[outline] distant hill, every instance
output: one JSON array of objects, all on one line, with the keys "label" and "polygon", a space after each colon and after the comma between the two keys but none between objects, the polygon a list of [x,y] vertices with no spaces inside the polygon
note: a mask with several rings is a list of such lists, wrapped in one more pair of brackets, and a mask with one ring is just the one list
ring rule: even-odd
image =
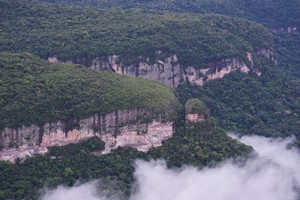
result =
[{"label": "distant hill", "polygon": [[26,51],[45,59],[51,56],[57,56],[59,60],[76,62],[80,60],[82,64],[89,66],[94,58],[101,56],[115,55],[132,58],[130,62],[136,63],[139,56],[146,56],[153,60],[157,55],[157,51],[161,51],[160,57],[165,57],[176,54],[181,63],[186,66],[195,65],[199,66],[212,61],[218,61],[229,58],[238,57],[245,59],[246,52],[255,52],[261,49],[273,49],[273,38],[266,28],[251,21],[217,15],[202,15],[180,14],[161,12],[148,12],[135,10],[127,11],[117,9],[105,11],[93,8],[84,8],[73,6],[50,5],[28,0],[22,1],[16,1],[0,0],[1,13],[0,30],[0,51],[19,52]]},{"label": "distant hill", "polygon": [[104,9],[115,7],[118,8],[137,8],[157,10],[166,10],[178,12],[197,13],[216,13],[246,18],[262,23],[270,28],[275,28],[293,26],[300,27],[300,2],[297,0],[229,0],[145,0],[112,0],[108,1],[104,0],[41,0],[41,1],[54,3],[69,4],[97,7]]},{"label": "distant hill", "polygon": [[176,12],[193,13],[215,13],[248,19],[261,23],[272,31],[276,37],[275,43],[278,54],[278,64],[285,72],[294,78],[300,79],[300,66],[299,62],[300,52],[300,1],[296,0],[150,0],[145,1],[143,0],[109,0],[111,1],[102,0],[39,0],[44,2],[95,7],[103,9],[114,8],[123,8],[127,9],[138,8],[149,10],[163,10]]}]

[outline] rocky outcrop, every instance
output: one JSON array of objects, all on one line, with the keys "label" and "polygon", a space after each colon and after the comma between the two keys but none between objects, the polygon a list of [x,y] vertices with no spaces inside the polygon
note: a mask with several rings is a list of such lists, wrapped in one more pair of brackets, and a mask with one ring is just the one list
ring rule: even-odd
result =
[{"label": "rocky outcrop", "polygon": [[275,62],[274,55],[273,51],[272,51],[268,49],[261,49],[259,50],[258,50],[256,54],[259,56],[265,57],[265,58],[269,59],[269,60],[274,62],[274,60]]},{"label": "rocky outcrop", "polygon": [[76,143],[82,140],[97,136],[101,138],[106,144],[106,148],[103,153],[107,153],[119,146],[123,147],[127,146],[135,148],[139,150],[146,151],[153,147],[160,146],[162,141],[171,137],[173,133],[172,126],[172,122],[165,121],[165,117],[162,115],[154,115],[151,111],[144,109],[134,109],[130,110],[124,110],[118,111],[105,115],[96,115],[82,120],[76,119],[70,119],[54,123],[49,123],[43,126],[34,125],[27,127],[24,126],[18,129],[6,128],[1,132],[1,144],[4,148],[4,150],[0,151],[0,159],[13,161],[17,158],[24,158],[24,157],[47,152],[47,146],[65,145],[71,143]]},{"label": "rocky outcrop", "polygon": [[298,27],[293,27],[290,26],[286,27],[281,27],[276,29],[276,28],[271,29],[270,31],[274,33],[282,33],[295,34],[299,34],[299,32],[297,28]]},{"label": "rocky outcrop", "polygon": [[110,70],[116,72],[114,73],[129,75],[129,76],[146,78],[158,81],[162,83],[171,87],[175,88],[182,82],[188,82],[192,84],[199,85],[203,85],[205,81],[224,77],[225,75],[238,70],[242,72],[247,73],[253,69],[253,61],[251,53],[247,53],[247,57],[250,64],[246,66],[245,62],[244,62],[237,58],[228,59],[218,62],[214,62],[210,63],[205,66],[193,66],[183,67],[180,63],[176,55],[173,55],[162,60],[159,59],[150,65],[149,58],[138,57],[137,60],[140,61],[135,64],[126,65],[126,60],[123,59],[116,55],[110,56],[107,58],[102,57],[94,60],[92,66],[93,69],[102,70]]},{"label": "rocky outcrop", "polygon": [[141,56],[136,58],[136,64],[125,64],[129,62],[129,61],[116,55],[114,55],[107,58],[102,57],[95,59],[91,67],[98,70],[110,70],[116,72],[114,73],[129,75],[129,76],[145,78],[158,81],[162,83],[171,87],[175,88],[182,82],[186,80],[184,75],[183,68],[179,63],[177,56],[173,55],[160,61],[160,59],[153,63],[150,63],[150,58],[145,58]]},{"label": "rocky outcrop", "polygon": [[210,117],[208,109],[202,101],[196,98],[192,98],[187,101],[185,105],[185,129],[187,133],[191,132],[195,132],[200,134],[204,134],[208,133],[209,134],[213,133],[216,127],[214,120]]},{"label": "rocky outcrop", "polygon": [[[229,58],[216,62],[212,62],[205,65],[193,66],[183,66],[177,56],[178,55],[172,55],[163,59],[159,58],[161,54],[161,51],[156,51],[157,58],[154,62],[149,58],[141,56],[138,56],[134,58],[127,58],[116,55],[112,55],[107,57],[99,57],[93,60],[91,68],[98,70],[107,70],[115,72],[115,73],[128,75],[134,77],[140,77],[158,81],[175,89],[180,83],[187,82],[196,85],[202,85],[207,81],[222,78],[226,75],[236,71],[240,71],[244,73],[252,72],[257,75],[261,76],[261,72],[254,66],[253,53],[247,52],[244,59],[237,58]],[[255,52],[255,56],[261,56],[275,62],[273,51],[268,49],[261,49]],[[48,62],[58,62],[57,57],[49,57]],[[83,59],[79,59],[74,63],[85,64],[79,62]]]},{"label": "rocky outcrop", "polygon": [[118,147],[133,147],[140,151],[146,152],[153,147],[158,147],[162,145],[162,141],[166,140],[172,137],[173,132],[172,123],[168,122],[163,124],[158,121],[154,121],[146,126],[145,128],[148,131],[141,134],[137,131],[139,127],[133,126],[128,126],[121,128],[120,134],[114,137],[110,134],[101,135],[101,139],[105,142],[105,149],[102,154],[110,153],[114,149]]},{"label": "rocky outcrop", "polygon": [[[211,63],[208,64],[207,67],[203,68],[188,67],[185,69],[186,79],[189,83],[196,85],[202,85],[207,81],[222,78],[226,75],[231,73],[235,71],[240,71],[246,73],[250,72],[253,68],[253,66],[247,66],[244,62],[237,58],[232,58],[234,59],[227,59],[219,62]],[[251,54],[249,54],[249,62],[253,64],[253,62]]]},{"label": "rocky outcrop", "polygon": [[196,98],[192,98],[187,101],[185,105],[185,113],[186,123],[200,123],[206,121],[209,117],[208,109],[207,108],[203,102]]},{"label": "rocky outcrop", "polygon": [[203,122],[205,121],[205,117],[203,115],[195,113],[191,114],[192,113],[187,113],[186,116],[186,120],[187,122],[198,123]]}]

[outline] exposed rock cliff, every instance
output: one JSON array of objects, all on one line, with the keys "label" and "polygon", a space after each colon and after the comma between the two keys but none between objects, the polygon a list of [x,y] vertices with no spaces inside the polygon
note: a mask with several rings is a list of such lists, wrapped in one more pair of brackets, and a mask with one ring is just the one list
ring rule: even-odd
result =
[{"label": "exposed rock cliff", "polygon": [[110,70],[115,72],[119,74],[123,74],[135,77],[140,77],[158,81],[166,85],[176,88],[179,84],[181,82],[185,81],[185,77],[184,75],[183,68],[180,64],[176,55],[173,55],[163,60],[159,59],[153,63],[149,63],[149,58],[138,57],[136,60],[141,62],[136,62],[136,64],[125,64],[129,62],[127,60],[116,55],[114,55],[107,58],[98,58],[93,61],[92,68],[99,70]]},{"label": "exposed rock cliff", "polygon": [[82,120],[70,119],[54,123],[50,123],[43,126],[38,126],[34,125],[27,127],[17,128],[19,129],[6,128],[1,132],[0,137],[1,144],[4,148],[4,150],[0,151],[0,160],[8,160],[13,161],[17,158],[23,158],[35,154],[46,153],[49,146],[64,145],[71,143],[76,143],[80,141],[94,136],[98,136],[106,143],[104,153],[108,153],[119,146],[124,147],[133,147],[145,152],[152,147],[160,146],[162,141],[171,137],[173,133],[172,122],[167,122],[163,115],[153,115],[151,111],[143,109],[133,109],[131,110],[126,110],[118,111],[105,115],[96,115]]},{"label": "exposed rock cliff", "polygon": [[[227,59],[217,62],[212,62],[207,64],[203,66],[185,66],[181,65],[179,60],[176,55],[173,55],[164,59],[165,60],[158,59],[152,64],[149,63],[149,58],[138,57],[140,58],[136,59],[141,61],[136,64],[132,64],[126,65],[127,61],[119,56],[116,55],[110,56],[107,58],[98,58],[93,61],[91,68],[101,70],[110,70],[115,72],[119,74],[124,74],[135,77],[140,77],[155,80],[172,87],[175,88],[182,82],[188,82],[192,84],[199,85],[203,85],[205,81],[224,77],[225,75],[230,73],[234,71],[240,71],[246,73],[252,71],[258,74],[260,73],[254,66],[253,58],[252,53],[248,52],[245,57],[248,60],[245,62],[239,58],[231,58]],[[273,60],[273,51],[265,49],[260,49],[262,50],[257,51],[256,55],[265,57],[269,59]]]},{"label": "exposed rock cliff", "polygon": [[[178,55],[172,55],[163,59],[158,58],[154,61],[150,62],[150,58],[139,56],[135,58],[135,65],[127,58],[116,55],[105,57],[99,57],[93,60],[91,68],[99,70],[109,70],[119,74],[123,74],[135,77],[140,77],[158,81],[175,89],[181,82],[188,82],[195,85],[203,85],[206,81],[221,78],[235,71],[240,71],[244,73],[252,72],[259,76],[261,75],[261,72],[254,66],[253,53],[247,52],[244,59],[238,58],[230,58],[215,62],[211,62],[205,65],[197,66],[183,66],[177,56]],[[268,49],[260,49],[255,54],[255,56],[261,56],[273,61],[275,61],[273,51]],[[58,62],[57,57],[49,57],[48,62]],[[162,51],[157,51],[157,57],[159,57]],[[82,64],[78,59],[76,63]]]},{"label": "exposed rock cliff", "polygon": [[282,33],[295,34],[299,34],[298,28],[294,26],[293,27],[289,26],[287,27],[282,27],[275,29],[276,28],[270,29],[271,32],[276,33]]}]

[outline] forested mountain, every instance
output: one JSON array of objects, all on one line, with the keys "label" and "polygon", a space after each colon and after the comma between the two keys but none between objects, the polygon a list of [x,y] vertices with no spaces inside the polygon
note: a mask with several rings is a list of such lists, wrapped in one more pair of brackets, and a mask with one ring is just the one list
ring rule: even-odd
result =
[{"label": "forested mountain", "polygon": [[300,45],[299,31],[300,29],[300,2],[297,0],[234,0],[165,0],[161,1],[155,0],[151,1],[135,0],[128,1],[126,0],[114,0],[110,1],[102,0],[87,0],[83,1],[79,0],[41,0],[45,2],[76,5],[85,6],[98,7],[102,9],[115,8],[126,8],[124,9],[136,8],[156,10],[164,10],[176,12],[197,13],[215,13],[248,19],[261,23],[271,30],[276,37],[275,43],[278,54],[278,62],[285,72],[294,77],[299,79],[300,75],[299,65]]},{"label": "forested mountain", "polygon": [[69,117],[82,117],[97,113],[110,112],[117,109],[142,108],[150,108],[157,112],[164,112],[176,117],[174,125],[174,136],[158,148],[152,148],[148,153],[140,152],[131,148],[119,148],[108,155],[100,155],[104,148],[104,142],[97,138],[92,138],[86,141],[61,147],[56,146],[50,147],[48,153],[21,161],[17,159],[16,164],[0,161],[0,199],[6,200],[11,199],[38,199],[43,187],[53,188],[62,183],[72,187],[79,179],[82,183],[95,179],[101,179],[106,184],[114,184],[115,191],[124,194],[127,198],[132,188],[134,167],[133,162],[137,159],[147,160],[164,158],[170,167],[180,167],[186,164],[202,167],[231,158],[250,155],[253,149],[231,138],[217,126],[214,119],[210,117],[209,113],[203,102],[197,99],[189,102],[187,112],[203,114],[206,118],[194,127],[185,127],[186,122],[184,112],[180,107],[172,89],[154,81],[133,78],[114,74],[110,72],[100,72],[77,65],[63,64],[51,64],[27,53],[18,54],[8,53],[0,53],[1,81],[0,99],[1,105],[1,120],[2,126],[16,126],[53,121]]},{"label": "forested mountain", "polygon": [[[89,117],[94,114],[107,114],[117,110],[123,110],[135,108],[146,108],[158,113],[172,112],[173,109],[177,109],[179,105],[172,89],[159,83],[144,79],[137,79],[126,76],[117,75],[113,73],[105,71],[100,72],[82,67],[78,65],[56,64],[52,64],[42,60],[28,53],[17,54],[9,53],[0,53],[0,68],[1,72],[0,77],[1,82],[0,91],[0,129],[7,127],[17,128],[21,126],[29,126],[33,124],[37,124],[42,125],[47,123],[70,118],[80,118]],[[173,110],[174,117],[177,114]]]},{"label": "forested mountain", "polygon": [[102,9],[113,8],[123,8],[127,9],[132,8],[137,8],[157,10],[166,10],[178,12],[197,13],[216,13],[247,18],[262,23],[270,28],[288,27],[289,26],[296,27],[300,26],[300,16],[299,12],[300,6],[300,2],[296,0],[290,0],[286,1],[282,0],[210,0],[161,0],[163,1],[155,0],[149,0],[145,1],[141,0],[112,0],[110,1],[102,0],[41,0],[45,2],[67,4],[73,4],[83,6],[87,6],[98,7]]},{"label": "forested mountain", "polygon": [[300,83],[283,74],[278,68],[270,63],[261,62],[262,73],[261,77],[240,73],[235,73],[218,80],[208,82],[202,87],[192,86],[188,85],[180,86],[177,90],[183,102],[192,97],[196,97],[202,99],[210,109],[212,115],[218,119],[220,126],[228,130],[236,131],[245,134],[252,134],[276,137],[284,137],[294,135],[297,137],[299,147],[300,145]]},{"label": "forested mountain", "polygon": [[[100,178],[105,185],[114,184],[115,192],[124,192],[126,200],[132,189],[134,166],[134,160],[164,159],[169,167],[180,167],[186,165],[193,165],[200,168],[213,165],[228,158],[249,157],[253,149],[229,137],[223,129],[240,133],[275,137],[296,135],[296,143],[300,148],[300,90],[299,75],[300,48],[299,29],[300,23],[299,0],[252,0],[248,1],[234,0],[165,0],[161,1],[121,0],[0,0],[0,132],[0,142],[7,140],[17,140],[21,144],[27,142],[21,129],[37,125],[38,129],[29,134],[36,136],[44,131],[44,124],[50,129],[54,129],[51,124],[61,120],[74,119],[71,128],[77,133],[82,126],[93,135],[103,132],[97,126],[87,127],[86,121],[80,124],[78,120],[88,117],[92,124],[104,124],[114,122],[120,126],[118,113],[108,120],[96,116],[122,110],[128,114],[124,118],[129,118],[129,109],[149,109],[156,118],[163,122],[170,118],[172,123],[169,127],[173,135],[159,147],[150,149],[147,153],[130,148],[118,148],[107,155],[101,155],[106,145],[98,137],[65,146],[51,146],[45,155],[37,155],[25,160],[16,159],[16,164],[0,160],[0,199],[38,199],[40,190],[44,186],[53,188],[62,183],[72,187],[78,180],[85,182]],[[249,71],[236,71],[216,80],[206,81],[203,86],[192,84],[186,79],[175,90],[164,85],[150,80],[119,75],[106,71],[99,71],[89,68],[95,58],[119,55],[130,64],[136,67],[142,58],[151,64],[177,55],[179,64],[188,76],[187,68],[193,66],[198,70],[206,70],[205,66],[212,65],[215,73],[225,66],[215,64],[228,59],[240,59],[249,67]],[[146,129],[153,120],[141,115],[138,120],[145,122]],[[127,133],[133,131],[136,122],[129,121]],[[51,57],[57,59],[57,63],[50,63],[45,60]],[[69,130],[60,133],[67,138]],[[261,56],[259,52],[267,52],[268,56]],[[147,133],[143,132],[137,132],[138,137]],[[11,144],[8,150],[19,146]],[[42,143],[35,143],[35,147],[40,147]],[[134,138],[134,142],[141,143],[138,139]]]},{"label": "forested mountain", "polygon": [[138,62],[138,56],[145,56],[150,58],[150,62],[156,58],[156,52],[161,50],[160,58],[176,54],[181,63],[185,66],[200,66],[209,62],[230,58],[239,57],[245,59],[247,52],[256,52],[261,49],[273,49],[273,42],[271,34],[262,26],[251,21],[216,15],[202,15],[180,14],[161,12],[155,12],[115,10],[103,11],[96,9],[67,6],[47,5],[30,1],[15,1],[1,0],[1,23],[0,51],[18,52],[27,51],[45,59],[51,56],[57,56],[59,60],[75,62],[81,60],[81,64],[90,66],[93,59],[101,56],[118,55],[129,58],[129,62]]},{"label": "forested mountain", "polygon": [[[84,8],[71,5],[56,5],[39,3],[39,1],[15,1],[1,0],[1,34],[0,47],[1,51],[18,52],[27,51],[45,59],[51,56],[57,56],[59,60],[78,62],[89,66],[93,59],[99,56],[106,56],[115,54],[127,57],[129,62],[138,62],[139,56],[149,57],[151,62],[158,56],[163,58],[176,53],[182,65],[187,66],[194,65],[200,67],[205,63],[232,57],[240,57],[245,60],[246,52],[255,52],[261,49],[273,49],[273,37],[264,27],[250,21],[218,15],[204,15],[182,14],[159,12],[148,12],[136,10],[111,10],[105,11],[94,8]],[[261,58],[255,58],[255,67],[263,71],[261,78],[251,75],[237,75],[207,84],[202,88],[195,86],[192,90],[193,96],[204,99],[223,127],[243,133],[248,133],[270,135],[285,135],[298,134],[299,124],[299,83],[282,74],[272,62],[261,60]],[[284,47],[290,45],[298,35],[288,35],[280,33],[285,38],[277,48],[283,54],[289,54]],[[279,66],[283,61],[287,68],[290,61],[293,67],[297,66],[289,56],[284,59],[279,59]],[[188,94],[181,92],[182,103],[186,102]],[[82,113],[78,111],[78,115],[84,115],[90,108]],[[180,89],[191,87],[188,85],[183,85]],[[295,59],[299,58],[295,50]],[[280,40],[280,36],[276,36],[276,40]],[[258,94],[262,96],[256,101]],[[228,2],[218,2],[223,5]],[[163,54],[157,55],[158,50]],[[255,90],[261,90],[259,94]]]}]

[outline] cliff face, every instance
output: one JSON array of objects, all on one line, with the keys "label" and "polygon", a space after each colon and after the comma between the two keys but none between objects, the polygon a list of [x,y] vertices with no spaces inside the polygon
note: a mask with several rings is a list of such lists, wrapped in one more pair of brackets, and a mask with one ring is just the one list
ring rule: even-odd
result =
[{"label": "cliff face", "polygon": [[159,59],[153,63],[149,64],[149,58],[140,57],[136,60],[140,60],[140,62],[133,64],[126,64],[127,60],[116,55],[114,55],[107,58],[102,57],[95,59],[91,67],[98,70],[110,70],[115,72],[115,73],[128,75],[134,77],[138,77],[145,78],[158,81],[162,83],[171,87],[176,88],[179,84],[181,82],[185,81],[185,78],[183,68],[179,63],[177,56],[173,55],[163,60]]},{"label": "cliff face", "polygon": [[[133,64],[127,64],[130,63],[128,59],[117,55],[114,55],[106,57],[99,57],[93,60],[91,68],[99,70],[109,70],[119,74],[123,74],[135,77],[140,77],[158,81],[175,89],[180,83],[185,82],[196,85],[203,85],[206,81],[220,78],[235,71],[240,71],[244,73],[255,72],[259,77],[262,73],[254,67],[253,54],[248,51],[245,56],[246,62],[239,58],[230,58],[217,62],[212,62],[202,66],[183,66],[177,56],[176,54],[163,59],[157,59],[153,62],[148,61],[151,59],[140,56],[135,59],[137,63]],[[255,54],[255,56],[260,56],[270,60],[275,61],[274,58],[273,51],[268,49],[260,49]],[[48,62],[59,62],[55,57],[49,57]],[[78,60],[77,63],[82,64]],[[160,53],[158,50],[158,57]]]},{"label": "cliff face", "polygon": [[206,68],[187,67],[185,71],[186,71],[186,80],[190,83],[196,85],[202,85],[207,81],[222,78],[226,75],[231,73],[235,71],[240,71],[246,73],[250,72],[253,68],[253,62],[251,54],[249,52],[248,56],[249,54],[248,61],[252,64],[249,66],[244,63],[244,62],[237,58],[227,59],[220,62],[217,62],[208,64]]},{"label": "cliff face", "polygon": [[[162,60],[158,59],[153,64],[149,64],[149,58],[144,58],[140,57],[141,62],[134,65],[126,65],[126,60],[116,55],[110,56],[107,58],[98,58],[93,61],[92,68],[99,70],[110,70],[116,73],[120,74],[124,74],[135,77],[140,77],[155,80],[172,87],[175,88],[182,82],[188,82],[195,85],[203,85],[205,81],[212,80],[223,77],[228,74],[234,71],[240,71],[246,73],[252,71],[258,74],[259,72],[255,69],[253,59],[252,53],[247,52],[246,56],[247,60],[247,64],[239,58],[232,58],[223,60],[219,62],[211,62],[204,66],[182,66],[179,60],[175,54]],[[262,56],[269,59],[273,59],[273,55],[272,50],[262,49],[256,52],[256,56]]]},{"label": "cliff face", "polygon": [[8,160],[13,161],[17,158],[23,158],[35,154],[46,153],[49,146],[64,145],[71,143],[76,143],[82,140],[95,136],[99,137],[106,143],[104,153],[108,153],[119,146],[123,147],[127,146],[136,148],[142,151],[146,151],[153,147],[160,146],[162,141],[171,137],[173,133],[172,122],[166,122],[163,115],[153,115],[151,111],[143,109],[133,109],[131,110],[123,110],[114,112],[106,115],[96,115],[82,120],[70,119],[54,123],[50,123],[43,126],[34,125],[27,127],[24,126],[18,129],[6,128],[2,131],[0,140],[1,144],[4,148],[4,150],[0,151],[0,160]]}]

